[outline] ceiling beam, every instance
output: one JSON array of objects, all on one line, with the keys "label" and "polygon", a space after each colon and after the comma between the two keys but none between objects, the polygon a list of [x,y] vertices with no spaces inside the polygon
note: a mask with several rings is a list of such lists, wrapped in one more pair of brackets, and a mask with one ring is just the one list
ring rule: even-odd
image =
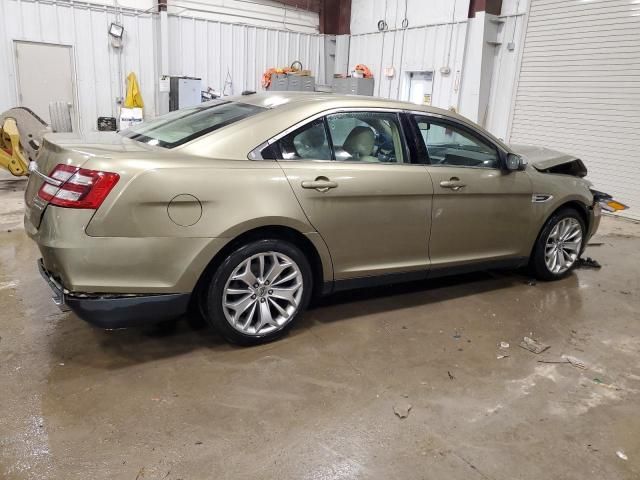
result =
[{"label": "ceiling beam", "polygon": [[323,0],[275,0],[286,6],[308,11],[319,13],[323,2]]},{"label": "ceiling beam", "polygon": [[470,0],[469,11],[468,18],[474,18],[476,13],[481,11],[485,11],[487,13],[495,15],[500,15],[502,6],[502,0]]},{"label": "ceiling beam", "polygon": [[352,0],[322,0],[320,15],[320,33],[325,34],[340,35],[350,33],[351,9]]}]

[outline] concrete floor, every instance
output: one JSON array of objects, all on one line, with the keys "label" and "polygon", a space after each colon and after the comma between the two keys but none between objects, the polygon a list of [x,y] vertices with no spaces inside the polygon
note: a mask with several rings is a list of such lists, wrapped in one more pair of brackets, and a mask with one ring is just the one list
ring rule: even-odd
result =
[{"label": "concrete floor", "polygon": [[[285,340],[255,348],[232,348],[210,331],[195,331],[184,322],[173,331],[144,330],[101,331],[68,314],[59,313],[49,299],[48,288],[36,272],[37,250],[21,230],[21,183],[2,181],[0,193],[0,478],[5,479],[309,479],[396,478],[409,479],[639,479],[640,467],[640,225],[608,217],[587,253],[604,264],[601,270],[580,270],[561,282],[529,285],[526,273],[486,273],[334,296],[307,313]],[[516,346],[525,334],[551,344],[549,351],[536,355]],[[539,361],[558,361],[563,353],[580,358],[588,368]],[[400,420],[393,410],[410,403],[409,417]],[[508,342],[510,347],[501,351],[499,342]]]}]

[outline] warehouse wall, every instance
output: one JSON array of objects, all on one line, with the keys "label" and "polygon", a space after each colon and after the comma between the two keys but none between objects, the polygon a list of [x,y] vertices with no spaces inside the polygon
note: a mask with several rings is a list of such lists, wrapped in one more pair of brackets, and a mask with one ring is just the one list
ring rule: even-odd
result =
[{"label": "warehouse wall", "polygon": [[[351,28],[352,32],[348,61],[349,69],[360,63],[366,64],[372,71],[376,80],[375,95],[390,98],[403,99],[409,71],[434,71],[432,105],[444,108],[457,108],[467,32],[468,0],[371,0],[353,0]],[[382,19],[386,21],[389,30],[382,32],[377,31],[377,22]],[[386,67],[394,67],[396,73],[387,79],[383,74]],[[441,73],[441,67],[449,67],[450,73]],[[408,22],[406,30],[402,24],[406,17]]]},{"label": "warehouse wall", "polygon": [[[272,28],[297,31],[305,33],[318,33],[319,17],[317,13],[286,6],[274,0],[169,0],[169,13],[176,14],[186,14],[192,16],[230,23],[255,25]],[[93,3],[149,11],[156,10],[157,0],[89,0]]]},{"label": "warehouse wall", "polygon": [[352,0],[351,33],[356,35],[364,33],[369,33],[377,31],[378,20],[385,20],[389,29],[402,28],[402,22],[405,17],[409,20],[408,27],[414,27],[438,23],[449,23],[457,21],[465,21],[468,15],[469,5],[469,0]]},{"label": "warehouse wall", "polygon": [[[154,0],[120,0],[121,8],[116,9],[110,0],[96,0],[90,3],[49,0],[0,0],[0,71],[6,72],[0,79],[0,112],[19,104],[15,67],[15,40],[69,45],[73,47],[76,90],[76,108],[79,126],[84,131],[95,131],[97,116],[119,116],[119,98],[124,96],[126,75],[132,71],[137,74],[145,103],[145,117],[152,117],[163,110],[158,92],[158,79],[160,75],[160,24],[158,15],[146,10],[154,9]],[[229,94],[238,93],[245,89],[259,89],[260,74],[268,67],[286,65],[299,58],[307,68],[311,68],[321,81],[325,80],[323,39],[316,33],[301,33],[294,30],[317,32],[318,14],[291,10],[284,16],[284,9],[273,2],[246,0],[225,0],[225,9],[215,10],[222,0],[173,2],[182,7],[169,15],[169,73],[177,75],[201,76],[204,85]],[[121,22],[125,28],[124,48],[118,50],[110,46],[107,30],[111,22]],[[247,18],[246,9],[252,9],[260,19]],[[231,81],[225,89],[228,71]],[[244,24],[226,23],[232,19]],[[220,18],[216,21],[198,16]],[[274,25],[279,29],[269,28],[262,25]],[[124,5],[138,5],[136,10]],[[243,7],[233,11],[234,5]]]},{"label": "warehouse wall", "polygon": [[264,0],[170,0],[169,13],[193,16],[210,20],[230,23],[251,25],[288,31],[307,33],[319,33],[319,17],[317,13],[286,6],[276,1]]},{"label": "warehouse wall", "polygon": [[[156,51],[154,39],[154,16],[134,10],[127,10],[117,13],[113,8],[76,2],[73,6],[63,2],[34,2],[26,0],[0,0],[0,71],[4,73],[0,85],[0,112],[18,105],[15,63],[15,40],[72,45],[75,63],[76,105],[80,127],[85,131],[95,130],[97,116],[116,116],[118,111],[116,99],[122,96],[126,74],[131,71],[136,72],[146,104],[145,113],[151,116],[155,115],[155,88],[157,81],[155,63]],[[116,21],[123,23],[126,33],[125,47],[120,51],[110,47],[107,32],[109,24]]]},{"label": "warehouse wall", "polygon": [[171,75],[185,75],[203,78],[203,87],[210,87],[217,91],[227,94],[238,94],[245,90],[261,90],[260,79],[262,74],[267,68],[291,65],[293,61],[298,60],[315,74],[317,82],[325,83],[324,56],[324,38],[320,35],[278,30],[254,26],[231,24],[191,17],[170,15],[169,20],[169,58]]}]

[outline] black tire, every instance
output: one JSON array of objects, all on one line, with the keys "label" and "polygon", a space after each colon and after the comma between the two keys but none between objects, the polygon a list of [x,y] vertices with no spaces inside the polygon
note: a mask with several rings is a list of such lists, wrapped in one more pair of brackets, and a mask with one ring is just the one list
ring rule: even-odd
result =
[{"label": "black tire", "polygon": [[[228,341],[235,344],[246,346],[267,343],[285,335],[290,328],[305,310],[311,297],[313,286],[313,276],[309,262],[304,253],[295,245],[286,241],[277,239],[265,239],[251,242],[239,247],[225,258],[210,278],[210,282],[203,291],[204,297],[202,301],[202,313],[206,320]],[[287,320],[283,326],[277,330],[263,334],[246,334],[233,327],[227,318],[223,306],[223,300],[224,290],[229,278],[242,262],[255,255],[267,252],[274,252],[285,255],[295,262],[302,276],[302,294],[295,311]]]},{"label": "black tire", "polygon": [[581,228],[582,236],[582,244],[579,251],[582,253],[584,246],[586,230],[586,226],[582,217],[578,211],[569,207],[560,209],[556,212],[547,220],[538,237],[535,244],[530,261],[530,268],[535,277],[540,280],[549,281],[557,280],[566,277],[576,266],[578,262],[574,262],[569,269],[561,273],[554,273],[548,267],[545,261],[545,249],[547,240],[552,230],[558,223],[567,218],[572,218],[578,221]]}]

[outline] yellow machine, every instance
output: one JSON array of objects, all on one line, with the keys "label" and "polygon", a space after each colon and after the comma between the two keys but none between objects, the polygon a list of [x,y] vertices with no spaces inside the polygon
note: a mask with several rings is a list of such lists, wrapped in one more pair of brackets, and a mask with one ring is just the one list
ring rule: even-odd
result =
[{"label": "yellow machine", "polygon": [[29,161],[34,161],[44,134],[51,131],[48,125],[30,109],[23,107],[16,107],[0,114],[0,168],[7,169],[13,176],[24,176],[29,174]]},{"label": "yellow machine", "polygon": [[22,176],[28,174],[28,161],[25,157],[20,142],[20,136],[15,119],[8,117],[0,127],[0,167],[7,169],[11,173],[15,176]]}]

